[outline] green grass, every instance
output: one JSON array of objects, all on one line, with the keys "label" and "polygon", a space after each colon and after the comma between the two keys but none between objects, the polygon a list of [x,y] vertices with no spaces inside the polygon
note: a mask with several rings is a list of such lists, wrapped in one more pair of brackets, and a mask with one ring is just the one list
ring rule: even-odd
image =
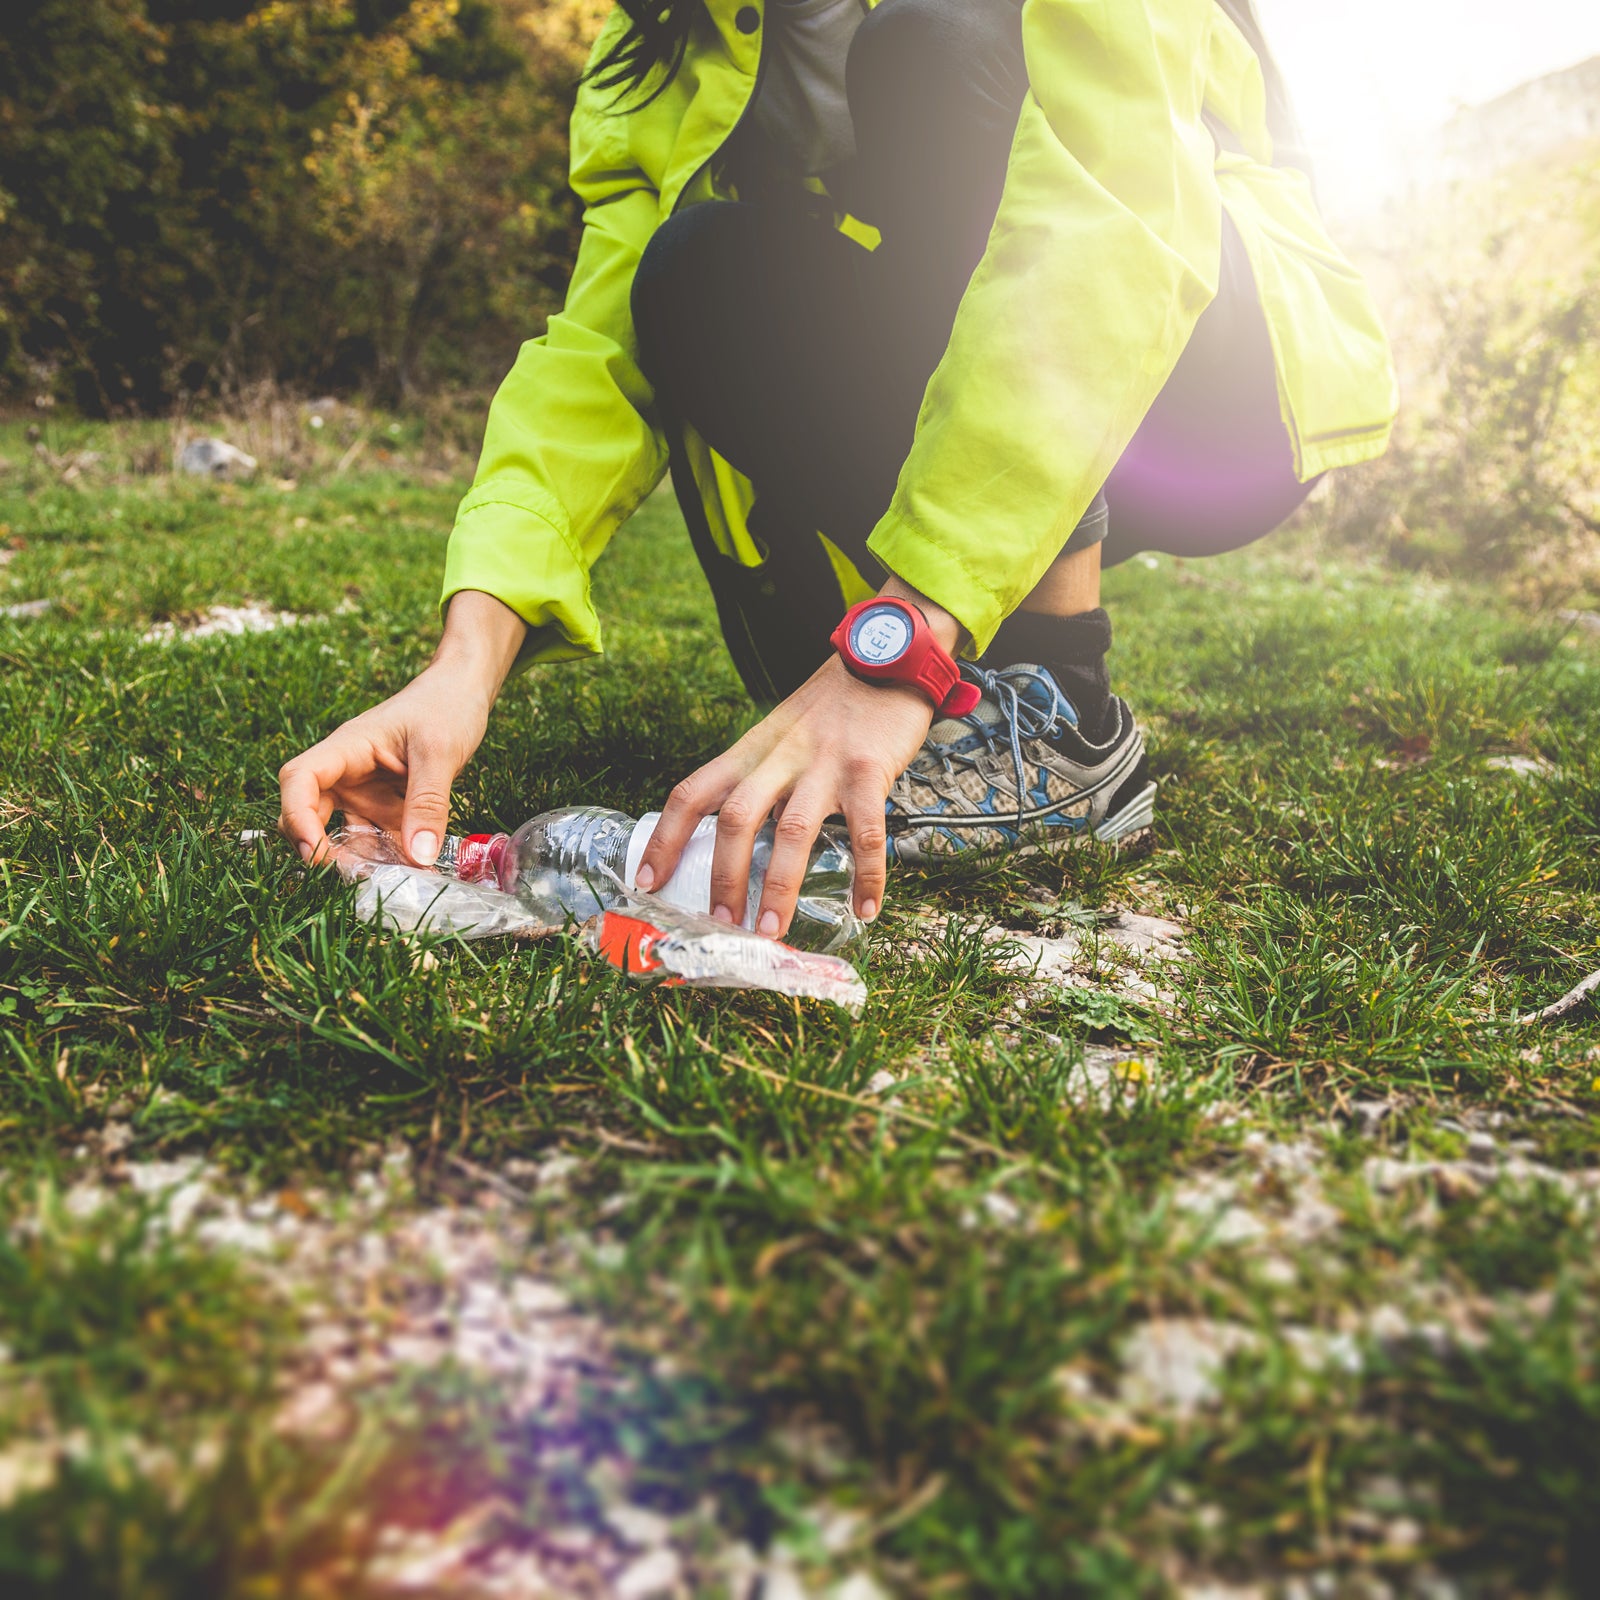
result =
[{"label": "green grass", "polygon": [[[270,1423],[310,1310],[304,1293],[165,1220],[160,1203],[118,1182],[124,1164],[202,1155],[248,1195],[354,1194],[386,1149],[409,1151],[418,1206],[460,1202],[477,1170],[571,1154],[573,1178],[516,1213],[529,1260],[564,1262],[570,1288],[614,1329],[628,1382],[593,1398],[593,1425],[634,1471],[634,1496],[677,1516],[709,1501],[718,1539],[784,1540],[816,1580],[866,1567],[893,1593],[1158,1595],[1202,1578],[1273,1583],[1318,1573],[1352,1596],[1452,1573],[1470,1595],[1586,1594],[1600,1553],[1600,1293],[1590,1181],[1600,1166],[1600,1017],[1593,1004],[1541,1030],[1515,1025],[1600,963],[1600,648],[1479,588],[1420,581],[1287,537],[1216,563],[1135,562],[1110,577],[1117,683],[1149,722],[1162,795],[1154,856],[1034,858],[897,876],[866,965],[873,999],[859,1020],[806,1004],[635,987],[560,940],[530,947],[386,941],[353,921],[349,891],[303,872],[284,846],[232,842],[275,816],[274,772],[285,758],[401,683],[427,658],[443,542],[457,489],[391,469],[222,489],[95,468],[64,484],[3,429],[1,603],[52,596],[50,614],[0,626],[0,1455],[0,1537],[7,1593],[85,1596],[364,1594],[371,1500],[431,1527],[492,1496],[512,1542],[598,1493],[581,1472],[530,1488],[528,1427],[469,1375],[407,1377],[366,1394],[339,1438],[296,1443]],[[652,500],[596,573],[607,660],[518,679],[455,798],[461,821],[502,827],[557,802],[646,807],[750,719],[670,502]],[[1185,919],[1190,950],[1156,1005],[1101,990],[1036,994],[974,923],[1050,932],[1116,906]],[[1130,1335],[1154,1318],[1209,1318],[1245,1331],[1209,1402],[1145,1404],[1121,1388]],[[271,634],[163,647],[140,642],[150,623],[248,599],[315,619]],[[1135,1044],[1142,1065],[1106,1092],[1084,1091],[1084,1052]],[[820,1504],[859,1509],[863,1533],[841,1554],[814,1536]],[[1192,1205],[1204,1186],[1228,1186],[1253,1228],[1230,1234]],[[1486,767],[1497,752],[1547,756],[1558,775],[1534,782]],[[1463,1159],[1487,1127],[1512,1167],[1472,1177]],[[84,1182],[107,1186],[98,1206],[67,1203]],[[1331,1221],[1296,1223],[1313,1191]],[[1385,1182],[1372,1157],[1414,1164]]]}]

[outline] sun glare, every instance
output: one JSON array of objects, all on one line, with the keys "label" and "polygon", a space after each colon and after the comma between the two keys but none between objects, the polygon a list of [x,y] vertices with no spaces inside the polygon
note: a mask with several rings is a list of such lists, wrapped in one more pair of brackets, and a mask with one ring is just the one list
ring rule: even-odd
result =
[{"label": "sun glare", "polygon": [[1524,82],[1600,54],[1600,7],[1591,0],[1527,0],[1510,20],[1502,0],[1339,0],[1255,0],[1264,28],[1287,77],[1317,163],[1325,200],[1334,210],[1360,211],[1401,190],[1419,171],[1432,137],[1458,109],[1494,98]]}]

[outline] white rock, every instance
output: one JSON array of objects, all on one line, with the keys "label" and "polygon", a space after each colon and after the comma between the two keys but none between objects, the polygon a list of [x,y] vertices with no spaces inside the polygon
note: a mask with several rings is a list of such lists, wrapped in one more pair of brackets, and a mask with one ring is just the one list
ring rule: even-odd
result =
[{"label": "white rock", "polygon": [[1359,1133],[1367,1137],[1373,1137],[1382,1126],[1396,1115],[1398,1108],[1396,1101],[1386,1100],[1357,1100],[1351,1104],[1351,1116]]},{"label": "white rock", "polygon": [[849,1548],[861,1533],[867,1522],[865,1514],[855,1508],[825,1505],[812,1513],[812,1520],[818,1541],[824,1550],[830,1554],[837,1555]]},{"label": "white rock", "polygon": [[614,1532],[627,1544],[636,1548],[649,1549],[664,1545],[670,1540],[671,1524],[668,1518],[651,1509],[629,1503],[622,1503],[607,1509],[605,1519]]},{"label": "white rock", "polygon": [[767,1568],[762,1589],[762,1600],[809,1600],[808,1593],[792,1565],[787,1560],[775,1559]]},{"label": "white rock", "polygon": [[868,1574],[858,1571],[830,1590],[830,1600],[889,1600],[887,1592]]},{"label": "white rock", "polygon": [[1364,1365],[1359,1344],[1353,1336],[1341,1331],[1328,1331],[1312,1328],[1290,1327],[1283,1330],[1283,1336],[1302,1366],[1311,1373],[1332,1370],[1359,1375]]},{"label": "white rock", "polygon": [[349,1421],[350,1413],[335,1385],[323,1382],[307,1385],[295,1391],[279,1409],[274,1419],[274,1431],[283,1436],[313,1441],[331,1441],[341,1436]]},{"label": "white rock", "polygon": [[306,619],[292,613],[272,611],[253,602],[240,606],[213,605],[192,622],[180,623],[168,621],[155,624],[141,636],[142,642],[165,644],[200,640],[218,636],[234,637],[274,631],[299,624]]},{"label": "white rock", "polygon": [[56,602],[50,598],[41,598],[33,600],[8,604],[0,607],[0,616],[13,620],[29,620],[38,618],[53,608]]},{"label": "white rock", "polygon": [[0,1454],[0,1510],[8,1509],[20,1498],[46,1491],[55,1483],[58,1467],[56,1450],[45,1443],[22,1440]]},{"label": "white rock", "polygon": [[1548,780],[1559,775],[1558,770],[1553,764],[1542,758],[1519,755],[1490,756],[1484,763],[1487,770],[1504,772],[1516,777],[1537,780]]},{"label": "white rock", "polygon": [[241,481],[255,474],[259,464],[254,457],[219,438],[207,437],[190,441],[181,451],[178,461],[179,471],[188,475],[228,481]]},{"label": "white rock", "polygon": [[999,1192],[991,1191],[984,1194],[981,1203],[991,1222],[1003,1228],[1016,1228],[1023,1222],[1022,1208],[1011,1197]]},{"label": "white rock", "polygon": [[670,1593],[677,1588],[681,1578],[681,1562],[676,1552],[669,1548],[656,1548],[630,1564],[616,1579],[614,1591],[619,1600],[647,1600],[651,1597]]},{"label": "white rock", "polygon": [[1219,1377],[1230,1355],[1259,1347],[1259,1339],[1254,1331],[1241,1325],[1199,1318],[1155,1318],[1137,1327],[1121,1347],[1124,1370],[1119,1389],[1124,1402],[1137,1408],[1188,1412],[1217,1398]]}]

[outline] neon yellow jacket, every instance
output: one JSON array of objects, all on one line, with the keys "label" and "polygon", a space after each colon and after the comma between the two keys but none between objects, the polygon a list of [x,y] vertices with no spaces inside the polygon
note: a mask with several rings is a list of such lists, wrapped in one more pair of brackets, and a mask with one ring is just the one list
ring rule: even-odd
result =
[{"label": "neon yellow jacket", "polygon": [[[1216,291],[1223,206],[1242,234],[1271,331],[1282,407],[1300,480],[1383,453],[1397,395],[1387,342],[1364,282],[1328,237],[1303,172],[1273,165],[1262,68],[1243,35],[1213,0],[1027,0],[1022,17],[1029,85],[990,242],[960,306],[947,352],[930,383],[897,491],[869,544],[883,565],[958,617],[980,651],[1041,576],[1125,448]],[[607,95],[582,90],[572,123],[571,181],[587,210],[565,309],[521,353],[492,403],[476,480],[461,504],[447,552],[444,600],[464,588],[492,592],[531,624],[523,661],[553,661],[597,653],[602,641],[588,574],[612,535],[664,475],[668,445],[637,363],[629,300],[634,269],[655,228],[679,206],[714,197],[710,163],[742,115],[755,84],[765,27],[741,32],[735,14],[765,0],[708,0],[680,74],[653,103],[618,114]],[[761,560],[745,528],[751,485],[691,434],[686,451],[716,546],[748,566]],[[844,602],[869,591],[834,551]],[[596,48],[607,47],[626,20],[614,12]]]}]

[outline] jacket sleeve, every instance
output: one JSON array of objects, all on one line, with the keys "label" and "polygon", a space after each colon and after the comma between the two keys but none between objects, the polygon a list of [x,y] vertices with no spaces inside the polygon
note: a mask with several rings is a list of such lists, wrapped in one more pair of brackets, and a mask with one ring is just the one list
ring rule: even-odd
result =
[{"label": "jacket sleeve", "polygon": [[573,119],[572,185],[586,206],[578,256],[563,311],[551,318],[545,335],[525,343],[491,405],[476,477],[459,508],[448,546],[442,604],[464,588],[490,592],[517,612],[531,627],[518,662],[552,661],[598,654],[601,628],[590,597],[589,570],[613,534],[664,475],[667,448],[652,409],[653,397],[639,367],[629,302],[635,269],[658,220],[658,193],[626,156],[625,119],[582,106]]},{"label": "jacket sleeve", "polygon": [[1221,223],[1212,138],[1202,118],[1213,0],[1026,0],[1022,20],[1030,92],[1021,112],[996,223],[959,309],[948,349],[930,382],[894,499],[868,543],[880,562],[960,619],[980,652],[1047,569],[1130,440],[1216,291]]}]

